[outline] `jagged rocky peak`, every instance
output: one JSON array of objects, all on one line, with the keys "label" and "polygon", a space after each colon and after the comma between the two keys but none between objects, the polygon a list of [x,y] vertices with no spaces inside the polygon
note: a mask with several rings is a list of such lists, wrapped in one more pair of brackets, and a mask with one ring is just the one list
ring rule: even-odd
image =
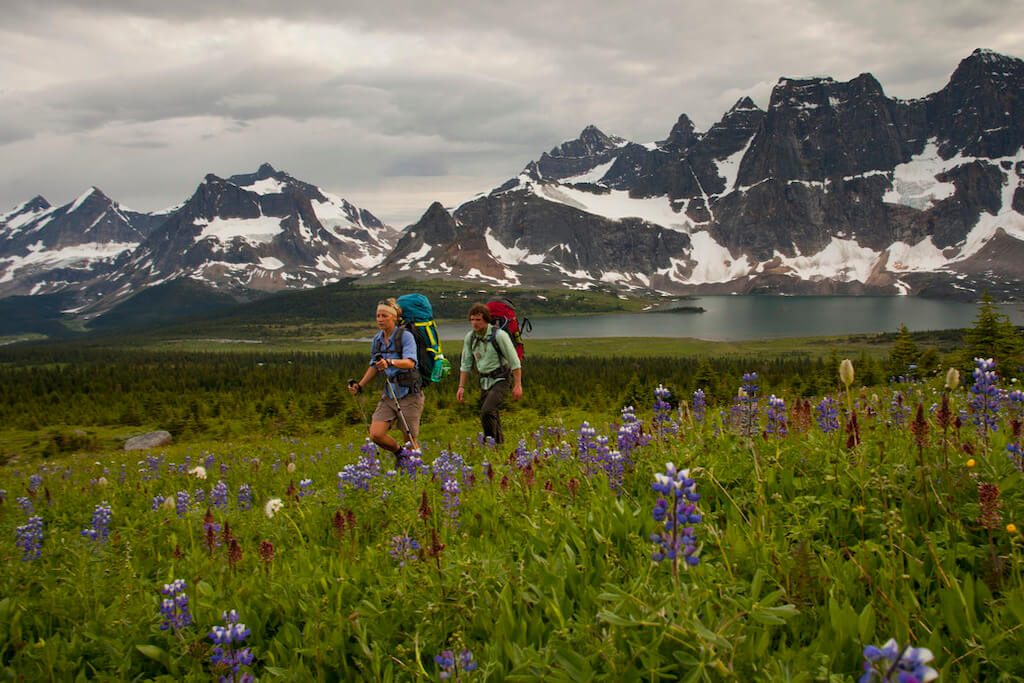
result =
[{"label": "jagged rocky peak", "polygon": [[788,109],[812,109],[820,107],[834,108],[853,99],[862,100],[885,99],[884,89],[871,73],[863,73],[848,82],[838,82],[830,77],[818,77],[803,79],[781,78],[772,92],[769,106],[769,110]]},{"label": "jagged rocky peak", "polygon": [[548,154],[553,157],[590,157],[619,147],[626,141],[621,138],[607,135],[592,124],[585,127],[577,139],[565,142],[551,150]]},{"label": "jagged rocky peak", "polygon": [[16,208],[15,213],[35,212],[42,211],[51,208],[52,205],[41,195],[38,195]]},{"label": "jagged rocky peak", "polygon": [[542,154],[539,160],[531,162],[524,168],[524,173],[534,180],[560,180],[585,173],[613,158],[627,141],[622,138],[607,135],[593,125],[587,125],[577,139],[565,142]]},{"label": "jagged rocky peak", "polygon": [[277,172],[271,164],[267,162],[263,162],[259,167],[255,176],[259,179],[265,179],[270,177],[276,174]]},{"label": "jagged rocky peak", "polygon": [[765,112],[756,105],[750,97],[743,97],[738,100],[728,112],[703,135],[701,140],[711,158],[716,159],[723,159],[743,149],[746,144],[756,132],[765,116]]},{"label": "jagged rocky peak", "polygon": [[977,49],[960,63],[945,87],[927,98],[928,116],[940,141],[939,152],[944,159],[958,154],[995,158],[1014,155],[1024,142],[1024,129],[1019,123],[1024,117],[1024,61],[988,50]]},{"label": "jagged rocky peak", "polygon": [[1024,72],[1024,60],[1014,57],[1005,55],[988,49],[978,48],[960,62],[958,66],[951,76],[950,84],[987,76],[999,79],[1007,77],[1020,77]]},{"label": "jagged rocky peak", "polygon": [[749,96],[743,96],[727,111],[725,116],[728,117],[741,112],[754,111],[762,111]]},{"label": "jagged rocky peak", "polygon": [[690,118],[683,112],[679,117],[671,130],[668,138],[659,145],[664,148],[674,150],[684,150],[689,148],[699,140],[699,136],[696,134],[694,125]]},{"label": "jagged rocky peak", "polygon": [[419,221],[408,229],[409,232],[422,232],[430,238],[424,237],[425,241],[436,243],[441,239],[450,239],[454,238],[456,223],[449,211],[439,202],[435,201],[428,208]]}]

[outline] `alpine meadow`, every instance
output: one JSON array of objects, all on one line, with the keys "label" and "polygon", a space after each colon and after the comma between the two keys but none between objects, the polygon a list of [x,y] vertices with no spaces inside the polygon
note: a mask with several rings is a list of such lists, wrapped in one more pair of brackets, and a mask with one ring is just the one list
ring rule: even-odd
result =
[{"label": "alpine meadow", "polygon": [[[694,681],[1015,680],[1024,677],[1024,471],[1021,337],[985,298],[974,327],[962,332],[819,340],[777,340],[766,348],[703,344],[648,347],[620,340],[617,352],[527,340],[523,400],[504,407],[506,445],[483,440],[473,400],[457,404],[451,377],[427,388],[420,451],[406,451],[398,465],[365,438],[375,393],[351,397],[344,384],[366,368],[368,343],[327,350],[183,347],[146,340],[133,346],[97,340],[0,348],[0,562],[0,671],[10,680],[229,680]],[[174,435],[167,446],[126,452],[125,439],[158,428]]]}]

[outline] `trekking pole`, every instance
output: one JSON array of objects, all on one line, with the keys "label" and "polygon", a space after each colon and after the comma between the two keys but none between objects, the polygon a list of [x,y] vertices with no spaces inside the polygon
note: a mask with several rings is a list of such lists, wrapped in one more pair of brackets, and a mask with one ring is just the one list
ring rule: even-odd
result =
[{"label": "trekking pole", "polygon": [[416,450],[419,450],[419,446],[416,437],[412,435],[410,428],[399,403],[396,393],[392,384],[386,373],[382,373],[390,393],[391,398],[395,401],[395,405],[405,429],[405,433],[408,437]]}]

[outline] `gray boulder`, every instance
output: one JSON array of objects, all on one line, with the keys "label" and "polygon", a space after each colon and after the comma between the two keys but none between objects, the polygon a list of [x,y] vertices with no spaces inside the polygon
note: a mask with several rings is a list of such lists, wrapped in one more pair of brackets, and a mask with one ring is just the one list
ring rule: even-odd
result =
[{"label": "gray boulder", "polygon": [[173,438],[171,434],[167,431],[159,430],[133,437],[127,440],[124,445],[124,450],[128,451],[135,450],[146,450],[161,447],[170,444]]}]

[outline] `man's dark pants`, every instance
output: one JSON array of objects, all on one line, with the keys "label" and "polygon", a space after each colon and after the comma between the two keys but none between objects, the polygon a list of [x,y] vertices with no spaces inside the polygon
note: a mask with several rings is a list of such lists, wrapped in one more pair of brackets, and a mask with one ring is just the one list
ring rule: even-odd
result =
[{"label": "man's dark pants", "polygon": [[503,433],[500,420],[499,407],[508,392],[508,380],[503,380],[494,384],[491,389],[482,391],[481,398],[481,423],[483,431],[485,437],[491,436],[498,445],[504,442]]}]

